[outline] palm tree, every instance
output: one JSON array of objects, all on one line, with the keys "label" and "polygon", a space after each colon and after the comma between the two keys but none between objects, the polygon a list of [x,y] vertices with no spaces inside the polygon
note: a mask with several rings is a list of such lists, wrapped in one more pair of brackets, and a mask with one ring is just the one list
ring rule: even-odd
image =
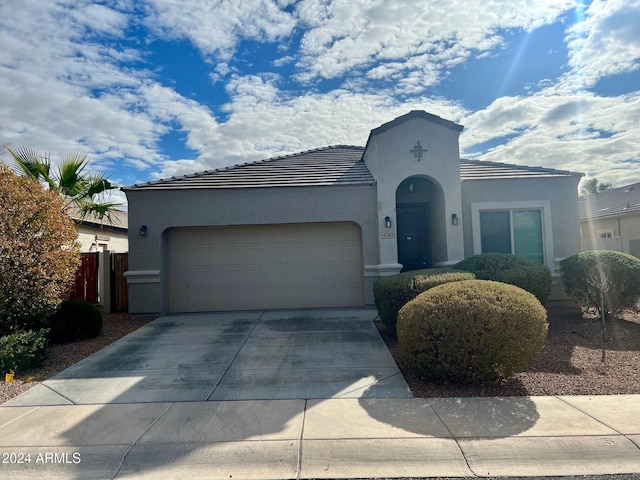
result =
[{"label": "palm tree", "polygon": [[84,171],[89,162],[86,151],[74,150],[65,157],[59,165],[56,174],[51,172],[51,163],[49,155],[41,155],[33,149],[26,147],[15,148],[6,145],[6,151],[11,155],[16,169],[25,175],[36,179],[47,184],[50,190],[54,191],[65,199],[65,207],[69,209],[74,206],[81,220],[85,219],[88,215],[94,215],[101,219],[105,218],[110,219],[111,214],[121,204],[113,202],[103,201],[106,192],[119,188],[114,185],[101,173],[92,174]]}]

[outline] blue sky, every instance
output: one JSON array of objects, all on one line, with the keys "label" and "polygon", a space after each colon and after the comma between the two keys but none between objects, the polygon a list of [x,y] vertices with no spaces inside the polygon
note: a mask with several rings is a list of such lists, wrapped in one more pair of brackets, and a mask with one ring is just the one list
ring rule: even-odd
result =
[{"label": "blue sky", "polygon": [[481,1],[389,0],[118,0],[95,2],[79,0],[0,0],[0,143],[31,146],[52,155],[54,161],[78,146],[90,152],[93,169],[105,172],[121,186],[336,144],[364,145],[370,130],[411,110],[421,109],[465,125],[460,142],[463,157],[579,171],[619,186],[640,180],[640,0],[580,1],[485,0]]}]

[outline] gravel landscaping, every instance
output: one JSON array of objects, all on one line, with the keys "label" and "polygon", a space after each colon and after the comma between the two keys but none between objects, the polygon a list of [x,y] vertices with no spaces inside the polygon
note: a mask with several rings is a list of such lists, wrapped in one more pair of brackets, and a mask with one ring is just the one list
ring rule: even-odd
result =
[{"label": "gravel landscaping", "polygon": [[[41,367],[23,372],[17,372],[13,382],[0,381],[0,403],[3,403],[20,394],[52,376],[103,348],[115,341],[155,319],[157,317],[139,317],[133,318],[127,313],[115,313],[113,314],[103,314],[103,328],[101,333],[98,337],[73,343],[57,345],[50,347],[48,356]],[[32,381],[26,381],[29,377],[33,377]]]},{"label": "gravel landscaping", "polygon": [[548,314],[549,332],[546,344],[541,353],[526,371],[493,385],[465,385],[437,384],[420,379],[407,367],[399,352],[396,336],[381,323],[376,323],[381,335],[393,355],[415,397],[490,396],[510,396],[640,394],[640,313],[628,311],[618,318],[610,320],[607,325],[607,342],[603,345],[599,318],[593,313],[588,313],[581,317],[552,310]]},{"label": "gravel landscaping", "polygon": [[[549,333],[546,346],[527,371],[494,385],[465,385],[435,384],[421,380],[409,370],[399,354],[396,335],[379,322],[375,322],[382,337],[393,355],[413,393],[417,397],[485,396],[640,394],[640,311],[627,312],[619,318],[610,320],[607,326],[607,341],[603,349],[599,319],[591,312],[582,317],[551,310],[549,314]],[[52,346],[43,366],[34,370],[17,373],[13,383],[0,382],[0,403],[7,401],[151,321],[156,317],[131,318],[129,314],[105,314],[103,331],[98,337],[80,342]],[[33,381],[25,382],[29,377],[33,377]]]}]

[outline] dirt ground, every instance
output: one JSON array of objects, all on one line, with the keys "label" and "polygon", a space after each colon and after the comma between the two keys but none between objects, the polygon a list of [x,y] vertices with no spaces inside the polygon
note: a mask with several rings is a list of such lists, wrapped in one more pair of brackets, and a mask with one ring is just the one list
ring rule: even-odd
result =
[{"label": "dirt ground", "polygon": [[156,317],[141,317],[133,318],[127,313],[115,313],[111,314],[103,314],[103,329],[98,337],[73,343],[50,346],[48,355],[41,367],[23,372],[17,372],[12,383],[0,381],[0,403],[5,402],[52,376],[94,353],[153,320]]},{"label": "dirt ground", "polygon": [[600,320],[593,311],[582,316],[551,310],[548,317],[549,331],[546,346],[526,371],[495,385],[469,385],[439,384],[423,380],[410,370],[399,353],[395,332],[391,332],[381,323],[377,324],[382,337],[392,353],[415,397],[483,396],[564,395],[640,394],[640,312],[628,311],[619,317],[607,322],[607,341],[603,345]]}]

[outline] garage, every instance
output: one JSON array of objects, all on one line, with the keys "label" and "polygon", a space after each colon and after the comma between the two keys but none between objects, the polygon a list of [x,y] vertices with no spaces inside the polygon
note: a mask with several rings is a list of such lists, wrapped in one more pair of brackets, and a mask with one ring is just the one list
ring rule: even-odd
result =
[{"label": "garage", "polygon": [[173,312],[192,312],[271,309],[364,306],[362,243],[360,226],[351,222],[301,224],[179,228],[173,228],[167,231],[167,269],[165,277],[168,294],[168,311]]}]

